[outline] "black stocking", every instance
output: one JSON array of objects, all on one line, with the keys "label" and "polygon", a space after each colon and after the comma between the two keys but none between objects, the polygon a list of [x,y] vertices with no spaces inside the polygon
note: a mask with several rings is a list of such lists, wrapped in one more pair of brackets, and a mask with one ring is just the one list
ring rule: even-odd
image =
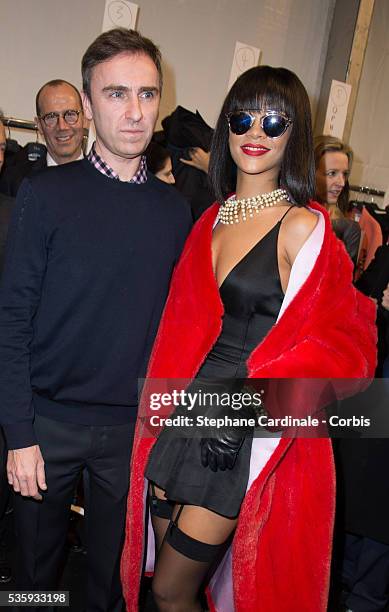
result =
[{"label": "black stocking", "polygon": [[200,597],[201,586],[209,579],[211,572],[216,566],[216,562],[220,561],[222,553],[226,551],[226,544],[236,525],[236,520],[227,519],[203,508],[192,506],[185,506],[182,511],[174,512],[178,516],[171,525],[160,548],[156,564],[153,582],[153,590],[154,598],[160,612],[201,612],[202,608]]},{"label": "black stocking", "polygon": [[199,595],[200,589],[209,570],[212,562],[205,562],[195,561],[185,556],[171,547],[169,543],[164,542],[159,554],[152,587],[155,601],[160,612],[201,612],[203,608],[200,602]]},{"label": "black stocking", "polygon": [[149,501],[151,518],[155,539],[156,557],[157,557],[163,541],[173,513],[174,504],[166,499],[164,491],[152,483],[150,483],[149,492]]},{"label": "black stocking", "polygon": [[151,520],[153,528],[155,539],[156,557],[158,556],[160,549],[170,522],[169,519],[162,518],[151,514]]}]

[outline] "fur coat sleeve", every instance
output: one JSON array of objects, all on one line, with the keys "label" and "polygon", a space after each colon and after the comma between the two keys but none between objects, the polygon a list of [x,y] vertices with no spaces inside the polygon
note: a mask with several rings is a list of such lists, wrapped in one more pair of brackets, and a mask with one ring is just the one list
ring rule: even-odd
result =
[{"label": "fur coat sleeve", "polygon": [[[293,439],[283,438],[267,463],[249,489],[243,502],[232,550],[232,570],[234,611],[239,612],[262,610],[269,612],[325,612],[328,593],[335,492],[335,481],[331,445],[328,439]],[[296,377],[361,379],[373,376],[376,358],[375,307],[370,300],[355,290],[351,283],[352,266],[343,246],[333,234],[328,217],[319,205],[312,203],[310,208],[320,210],[325,218],[325,231],[322,246],[310,274],[277,323],[251,355],[247,363],[249,376],[253,378]],[[218,207],[213,205],[201,218],[192,231],[176,270],[148,370],[149,378],[193,378],[221,332],[223,308],[212,269],[211,252],[212,230]],[[122,568],[123,589],[129,612],[138,610],[139,586],[143,565],[145,504],[144,491],[144,472],[154,439],[142,435],[142,424],[139,420],[132,456],[132,470]],[[360,380],[342,387],[342,394],[346,395],[361,384]]]}]

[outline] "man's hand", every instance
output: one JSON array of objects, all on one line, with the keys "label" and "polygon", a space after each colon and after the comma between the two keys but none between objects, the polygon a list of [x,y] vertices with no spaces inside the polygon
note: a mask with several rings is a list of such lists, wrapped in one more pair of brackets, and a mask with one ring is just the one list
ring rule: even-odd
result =
[{"label": "man's hand", "polygon": [[389,283],[383,293],[382,302],[381,302],[383,307],[387,310],[389,310]]},{"label": "man's hand", "polygon": [[39,492],[38,487],[42,490],[46,490],[47,488],[45,477],[44,462],[40,449],[38,445],[34,445],[29,447],[8,451],[7,472],[8,480],[9,484],[13,487],[14,491],[26,497],[31,497],[37,500],[43,499]]}]

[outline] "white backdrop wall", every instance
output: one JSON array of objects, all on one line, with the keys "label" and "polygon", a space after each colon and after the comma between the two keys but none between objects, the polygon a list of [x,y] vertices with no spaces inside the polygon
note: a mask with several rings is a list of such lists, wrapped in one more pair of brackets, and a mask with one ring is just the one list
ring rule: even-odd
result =
[{"label": "white backdrop wall", "polygon": [[350,139],[350,145],[354,151],[354,162],[351,175],[351,184],[367,185],[384,190],[389,190],[389,121],[388,117],[389,99],[389,0],[375,0],[375,4],[357,100]]},{"label": "white backdrop wall", "polygon": [[[159,44],[164,58],[165,83],[160,114],[161,119],[179,104],[192,110],[199,110],[207,122],[213,125],[226,92],[236,40],[261,48],[262,52],[260,63],[288,67],[297,73],[306,86],[315,112],[326,54],[328,37],[335,0],[139,0],[138,29]],[[81,86],[80,65],[81,57],[89,44],[101,31],[105,0],[0,0],[0,104],[6,115],[28,119],[33,119],[35,93],[44,82],[54,78],[63,78]],[[21,132],[15,131],[15,135],[21,143],[31,138],[31,134],[24,138]]]}]

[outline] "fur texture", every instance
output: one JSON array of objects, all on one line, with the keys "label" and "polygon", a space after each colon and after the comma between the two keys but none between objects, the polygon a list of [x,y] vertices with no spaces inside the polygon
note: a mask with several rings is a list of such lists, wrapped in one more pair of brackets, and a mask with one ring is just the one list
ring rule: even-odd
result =
[{"label": "fur texture", "polygon": [[[243,502],[233,545],[233,585],[235,612],[247,612],[260,609],[269,612],[325,612],[327,603],[335,497],[335,479],[331,445],[328,439],[283,439],[249,490]],[[327,214],[314,202],[310,207],[318,209],[325,215],[326,228],[322,248],[310,275],[282,316],[263,341],[252,353],[247,364],[250,378],[270,377],[360,378],[373,376],[376,358],[375,307],[370,300],[355,290],[351,283],[352,267],[342,245],[332,232]],[[148,370],[148,378],[193,378],[221,332],[223,309],[212,268],[211,251],[212,228],[218,209],[215,204],[202,216],[189,237],[175,274]],[[142,436],[143,426],[139,419],[132,457],[131,489],[129,494],[125,544],[122,560],[122,574],[124,593],[129,612],[137,611],[144,547],[144,471],[154,439]],[[348,395],[354,385],[341,385],[341,394]]]}]

